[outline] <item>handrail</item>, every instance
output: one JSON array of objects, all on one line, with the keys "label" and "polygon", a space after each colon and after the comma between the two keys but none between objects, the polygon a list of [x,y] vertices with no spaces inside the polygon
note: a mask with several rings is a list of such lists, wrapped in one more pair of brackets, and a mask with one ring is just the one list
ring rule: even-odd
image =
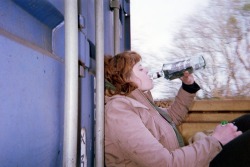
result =
[{"label": "handrail", "polygon": [[120,51],[120,22],[119,15],[120,5],[119,0],[111,0],[110,2],[110,6],[113,10],[114,14],[113,12],[114,20],[114,55],[118,54]]},{"label": "handrail", "polygon": [[103,1],[99,0],[95,0],[95,11],[96,15],[95,16],[96,38],[95,43],[96,41],[96,117],[95,136],[95,166],[98,167],[103,167],[104,165],[104,28]]},{"label": "handrail", "polygon": [[65,97],[64,120],[64,131],[63,154],[63,167],[72,167],[76,166],[77,162],[77,143],[78,121],[78,13],[77,0],[64,0],[65,6]]}]

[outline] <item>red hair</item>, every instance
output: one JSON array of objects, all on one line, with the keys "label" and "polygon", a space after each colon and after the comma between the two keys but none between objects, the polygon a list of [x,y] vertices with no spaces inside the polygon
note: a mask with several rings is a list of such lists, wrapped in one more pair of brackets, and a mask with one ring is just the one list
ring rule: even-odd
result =
[{"label": "red hair", "polygon": [[130,81],[130,77],[132,72],[133,66],[141,60],[141,56],[137,53],[133,51],[126,51],[116,55],[113,57],[109,55],[104,57],[105,79],[106,80],[112,84],[115,88],[115,90],[111,90],[106,88],[106,95],[111,96],[116,94],[127,95],[137,88],[137,85]]}]

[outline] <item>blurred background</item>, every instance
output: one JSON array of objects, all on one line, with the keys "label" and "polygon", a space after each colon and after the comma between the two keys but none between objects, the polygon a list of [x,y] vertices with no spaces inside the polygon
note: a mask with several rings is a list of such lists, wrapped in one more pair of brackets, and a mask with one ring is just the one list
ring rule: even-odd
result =
[{"label": "blurred background", "polygon": [[[189,56],[199,55],[203,55],[206,61],[206,68],[195,72],[194,75],[197,83],[201,86],[201,90],[197,93],[197,99],[205,99],[250,98],[250,0],[180,0],[170,1],[172,0],[142,0],[133,0],[131,3],[131,39],[132,49],[142,55],[143,59],[143,65],[147,67],[152,71],[156,71],[161,70],[163,64],[173,60]],[[160,78],[153,81],[155,86],[152,92],[155,99],[173,99],[181,85],[180,79],[170,81],[163,78]]]}]

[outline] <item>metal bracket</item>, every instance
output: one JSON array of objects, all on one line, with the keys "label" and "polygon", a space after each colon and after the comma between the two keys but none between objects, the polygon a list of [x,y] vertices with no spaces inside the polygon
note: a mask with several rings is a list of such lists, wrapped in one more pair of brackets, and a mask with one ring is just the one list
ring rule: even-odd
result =
[{"label": "metal bracket", "polygon": [[78,16],[78,28],[81,30],[85,28],[85,17],[80,14]]},{"label": "metal bracket", "polygon": [[120,4],[119,0],[110,0],[110,7],[112,11],[114,8],[118,8],[119,9],[120,8]]},{"label": "metal bracket", "polygon": [[78,61],[78,65],[79,69],[78,67],[79,71],[78,74],[79,72],[79,77],[81,78],[85,77],[85,70],[89,69],[88,68],[85,64],[85,63],[80,60]]}]

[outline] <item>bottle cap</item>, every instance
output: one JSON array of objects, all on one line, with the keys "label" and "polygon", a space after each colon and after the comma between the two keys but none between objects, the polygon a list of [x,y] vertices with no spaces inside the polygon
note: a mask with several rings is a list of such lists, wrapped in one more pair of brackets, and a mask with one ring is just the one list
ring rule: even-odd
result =
[{"label": "bottle cap", "polygon": [[222,121],[221,122],[221,126],[226,126],[224,125],[228,124],[228,121],[224,120]]}]

